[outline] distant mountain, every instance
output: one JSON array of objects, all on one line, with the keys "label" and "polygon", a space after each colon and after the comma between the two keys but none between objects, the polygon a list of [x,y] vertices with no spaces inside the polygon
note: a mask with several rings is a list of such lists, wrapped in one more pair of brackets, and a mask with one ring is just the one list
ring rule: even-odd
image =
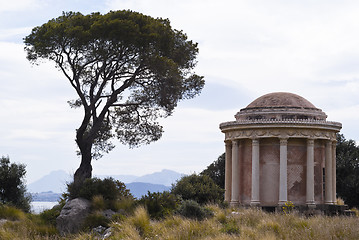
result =
[{"label": "distant mountain", "polygon": [[59,171],[54,171],[34,182],[27,185],[27,188],[28,192],[35,193],[47,192],[51,191],[55,193],[61,193],[65,191],[66,189],[66,183],[71,181],[71,177],[69,174],[62,170],[57,170]]},{"label": "distant mountain", "polygon": [[130,183],[126,184],[127,189],[129,189],[132,195],[137,198],[141,198],[141,196],[145,195],[149,192],[161,192],[170,190],[170,187],[168,186],[163,185],[159,184],[155,184],[139,182],[132,182],[134,183]]},{"label": "distant mountain", "polygon": [[107,177],[111,177],[124,183],[128,183],[133,182],[138,178],[138,176],[130,175],[95,175],[93,176],[101,179],[103,179]]},{"label": "distant mountain", "polygon": [[[147,194],[148,191],[153,192],[160,192],[165,191],[170,189],[170,186],[183,176],[183,174],[170,170],[165,169],[160,172],[151,173],[140,177],[132,175],[96,175],[94,176],[102,179],[107,177],[111,177],[117,180],[124,182],[126,186],[135,197],[139,198],[143,195]],[[50,201],[51,199],[58,198],[58,194],[66,191],[66,183],[71,182],[72,178],[69,174],[62,170],[57,170],[59,171],[54,171],[47,175],[32,183],[27,185],[28,192],[32,193],[34,197],[34,201]]]},{"label": "distant mountain", "polygon": [[167,186],[170,186],[182,177],[185,175],[180,173],[170,170],[165,169],[160,172],[156,172],[151,174],[148,174],[138,178],[134,179],[134,182],[142,182],[155,184],[159,184]]}]

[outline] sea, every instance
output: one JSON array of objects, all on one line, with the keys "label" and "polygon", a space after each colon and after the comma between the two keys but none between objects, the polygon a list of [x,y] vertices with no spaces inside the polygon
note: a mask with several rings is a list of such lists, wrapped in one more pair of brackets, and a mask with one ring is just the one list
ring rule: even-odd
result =
[{"label": "sea", "polygon": [[59,203],[57,202],[48,202],[38,201],[34,201],[32,202],[31,203],[31,211],[36,214],[38,214],[45,210],[51,209],[51,208],[57,204]]}]

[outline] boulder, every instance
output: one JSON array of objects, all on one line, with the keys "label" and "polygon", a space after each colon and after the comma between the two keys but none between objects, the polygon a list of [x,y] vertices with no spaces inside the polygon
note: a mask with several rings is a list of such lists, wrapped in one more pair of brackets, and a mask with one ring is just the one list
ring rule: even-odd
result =
[{"label": "boulder", "polygon": [[81,198],[77,198],[67,202],[62,209],[60,215],[59,215],[56,220],[58,232],[62,235],[64,235],[68,233],[77,233],[81,228],[86,217],[89,215],[90,211],[91,204],[88,200]]}]

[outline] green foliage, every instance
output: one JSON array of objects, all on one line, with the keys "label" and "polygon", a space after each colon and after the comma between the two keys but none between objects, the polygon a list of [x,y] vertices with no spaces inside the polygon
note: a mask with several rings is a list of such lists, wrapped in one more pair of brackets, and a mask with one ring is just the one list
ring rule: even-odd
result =
[{"label": "green foliage", "polygon": [[42,220],[44,222],[50,225],[55,226],[56,226],[56,219],[60,214],[63,207],[65,203],[61,203],[57,205],[56,205],[51,209],[45,210],[39,214],[39,216]]},{"label": "green foliage", "polygon": [[294,206],[293,202],[289,201],[287,201],[282,208],[283,212],[286,214],[288,214],[293,211],[294,207]]},{"label": "green foliage", "polygon": [[203,206],[192,200],[184,200],[180,206],[178,210],[178,213],[184,217],[198,220],[202,220],[208,217],[212,217],[213,216],[213,212],[209,209]]},{"label": "green foliage", "polygon": [[135,227],[138,232],[139,232],[140,236],[145,237],[150,235],[152,229],[150,225],[150,218],[145,208],[141,207],[136,208],[134,215],[129,218],[129,222]]},{"label": "green foliage", "polygon": [[24,178],[26,174],[25,164],[20,164],[10,163],[9,157],[4,157],[4,156],[0,158],[0,203],[10,204],[29,213],[30,209],[31,196],[26,191],[26,187],[24,182]]},{"label": "green foliage", "polygon": [[169,192],[165,191],[164,192],[160,192],[154,193],[149,192],[145,195],[139,200],[139,203],[144,205],[146,208],[151,218],[158,219],[164,218],[174,212],[177,208],[179,204],[179,199],[173,194]]},{"label": "green foliage", "polygon": [[91,203],[93,209],[96,210],[104,210],[106,208],[106,204],[104,199],[102,195],[97,195],[93,196]]},{"label": "green foliage", "polygon": [[224,153],[218,157],[218,159],[211,164],[204,170],[199,174],[201,175],[208,175],[217,185],[223,189],[225,188],[225,153]]},{"label": "green foliage", "polygon": [[228,221],[224,223],[223,222],[223,226],[221,230],[222,232],[233,235],[238,235],[240,234],[240,230],[238,226],[236,221],[234,220],[230,220],[232,221]]},{"label": "green foliage", "polygon": [[25,215],[23,211],[16,208],[15,207],[2,204],[0,204],[0,219],[6,219],[14,221],[17,220],[21,220],[25,218]]},{"label": "green foliage", "polygon": [[27,58],[31,63],[36,63],[43,59],[55,62],[57,68],[61,70],[77,94],[77,99],[68,102],[73,108],[82,107],[84,111],[84,116],[76,133],[76,141],[82,158],[80,167],[74,177],[81,182],[86,178],[91,177],[91,158],[98,158],[115,148],[110,139],[117,137],[121,143],[134,147],[156,141],[162,136],[163,130],[157,119],[170,116],[179,101],[192,98],[199,94],[204,85],[203,77],[194,73],[198,51],[197,43],[188,40],[186,34],[172,28],[168,19],[154,18],[128,10],[112,11],[106,14],[94,13],[88,15],[72,12],[66,12],[42,25],[34,28],[31,33],[24,39]]},{"label": "green foliage", "polygon": [[359,146],[357,146],[354,140],[346,140],[342,134],[338,134],[337,137],[336,160],[337,164],[336,166],[337,174],[336,181],[337,179],[337,191],[338,197],[341,197],[344,201],[347,204],[351,207],[359,207]]},{"label": "green foliage", "polygon": [[182,177],[172,188],[172,193],[180,196],[185,200],[193,200],[201,204],[210,203],[218,203],[223,201],[224,190],[219,187],[209,176],[205,175],[199,175],[193,174],[188,176]]},{"label": "green foliage", "polygon": [[99,226],[108,227],[109,227],[110,220],[103,215],[99,212],[96,212],[89,214],[85,219],[84,223],[83,228],[89,230],[87,229],[92,229]]},{"label": "green foliage", "polygon": [[81,197],[92,201],[92,207],[95,209],[103,209],[108,208],[117,211],[126,207],[131,208],[134,203],[134,198],[126,187],[124,183],[121,182],[110,177],[102,180],[97,178],[86,179],[82,185],[72,183],[68,184],[68,192],[65,196],[70,199]]}]

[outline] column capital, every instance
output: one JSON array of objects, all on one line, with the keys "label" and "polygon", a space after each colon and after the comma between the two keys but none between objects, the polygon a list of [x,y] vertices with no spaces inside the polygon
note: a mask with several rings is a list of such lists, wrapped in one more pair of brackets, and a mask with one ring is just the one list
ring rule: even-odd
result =
[{"label": "column capital", "polygon": [[252,138],[252,145],[259,145],[259,139],[257,138]]},{"label": "column capital", "polygon": [[287,145],[288,139],[288,137],[281,137],[279,138],[280,142],[280,145]]},{"label": "column capital", "polygon": [[314,138],[307,138],[307,145],[314,145],[315,138],[314,140]]},{"label": "column capital", "polygon": [[225,142],[225,146],[232,146],[232,141],[228,140],[223,141]]},{"label": "column capital", "polygon": [[232,146],[238,146],[239,144],[239,140],[235,139],[236,140],[232,140]]}]

